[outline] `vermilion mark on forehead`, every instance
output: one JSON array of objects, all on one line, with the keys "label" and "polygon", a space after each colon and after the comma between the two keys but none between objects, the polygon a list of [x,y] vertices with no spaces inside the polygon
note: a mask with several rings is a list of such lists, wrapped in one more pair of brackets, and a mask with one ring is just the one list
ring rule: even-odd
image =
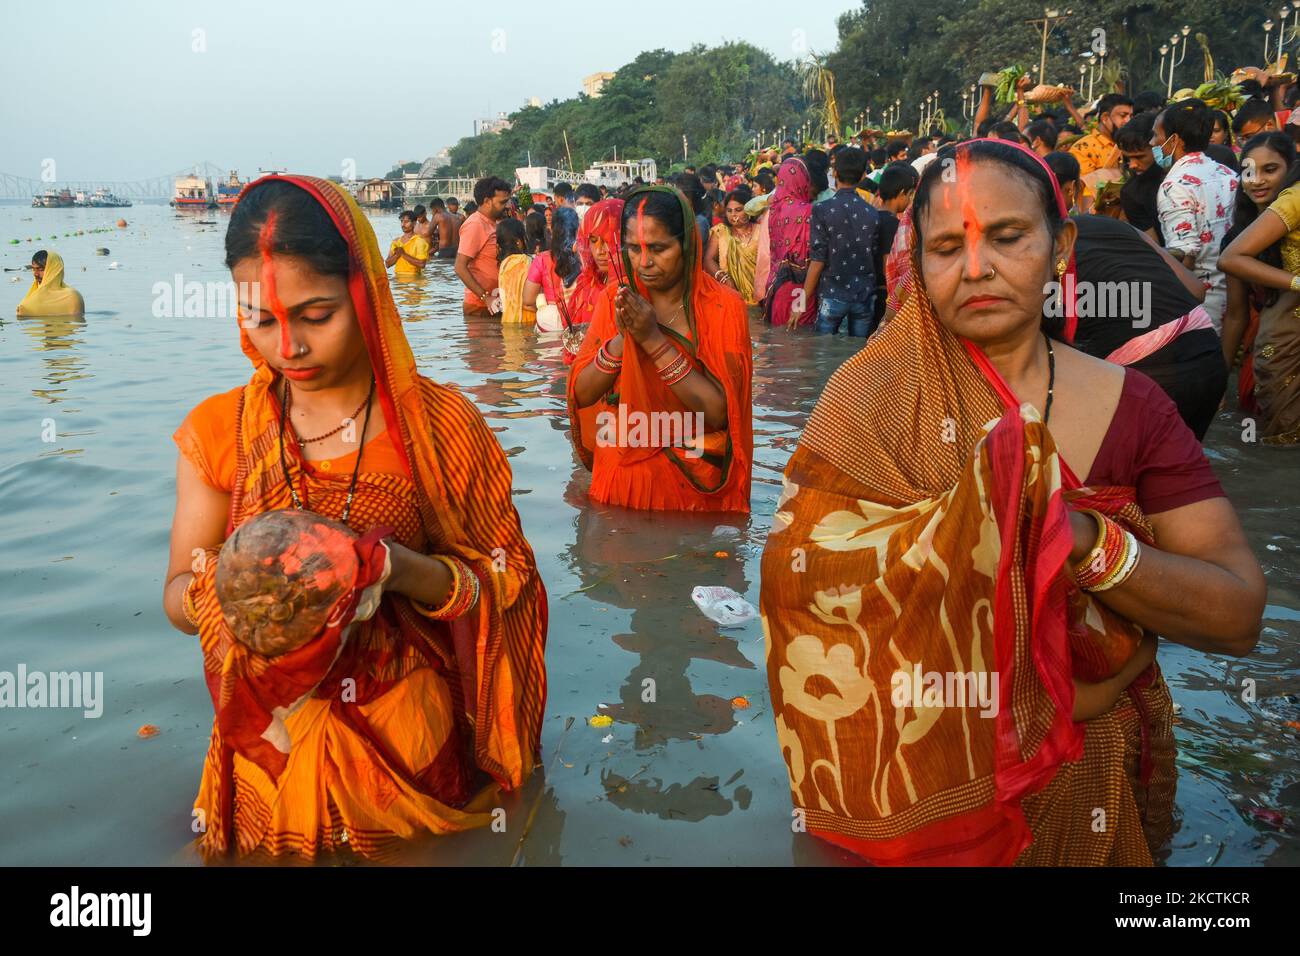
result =
[{"label": "vermilion mark on forehead", "polygon": [[272,251],[277,215],[273,209],[268,214],[259,234],[259,246],[262,262],[261,284],[266,293],[268,307],[280,325],[281,355],[286,360],[293,357],[290,344],[288,314],[277,294]]},{"label": "vermilion mark on forehead", "polygon": [[956,174],[957,194],[966,237],[967,266],[971,275],[982,274],[983,270],[978,261],[978,245],[984,230],[976,211],[970,182],[971,178],[972,164],[966,152],[959,152],[956,158]]},{"label": "vermilion mark on forehead", "polygon": [[637,237],[640,248],[641,264],[643,269],[648,268],[649,260],[644,230],[644,210],[649,198],[645,196],[638,205],[637,216]]}]

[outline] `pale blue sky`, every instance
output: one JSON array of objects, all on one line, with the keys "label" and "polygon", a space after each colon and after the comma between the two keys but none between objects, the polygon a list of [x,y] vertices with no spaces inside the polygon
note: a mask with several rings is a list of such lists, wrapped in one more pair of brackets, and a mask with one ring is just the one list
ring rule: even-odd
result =
[{"label": "pale blue sky", "polygon": [[[801,42],[821,52],[835,46],[837,16],[860,5],[859,0],[711,3],[694,0],[608,0],[414,2],[383,4],[329,0],[189,2],[22,2],[4,3],[0,45],[0,172],[39,179],[43,159],[55,159],[58,179],[128,180],[170,173],[202,159],[249,173],[272,166],[324,175],[341,173],[344,160],[352,158],[360,175],[382,175],[397,159],[421,159],[471,133],[474,119],[516,109],[534,95],[546,101],[575,95],[590,72],[616,69],[644,50],[745,39],[783,59],[793,58]],[[195,52],[194,30],[204,30],[205,52]],[[631,17],[613,12],[653,8],[654,15]]]}]

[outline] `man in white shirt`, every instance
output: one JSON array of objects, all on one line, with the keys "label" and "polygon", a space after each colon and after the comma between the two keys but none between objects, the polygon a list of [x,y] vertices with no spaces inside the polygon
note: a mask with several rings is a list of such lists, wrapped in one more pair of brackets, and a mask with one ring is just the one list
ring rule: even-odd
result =
[{"label": "man in white shirt", "polygon": [[1222,332],[1222,320],[1226,305],[1226,280],[1217,263],[1223,239],[1231,225],[1238,183],[1237,175],[1205,154],[1213,129],[1213,113],[1199,100],[1184,100],[1165,109],[1156,120],[1151,142],[1155,162],[1169,170],[1157,192],[1157,211],[1167,250],[1196,274],[1206,285],[1205,307],[1217,332]]}]

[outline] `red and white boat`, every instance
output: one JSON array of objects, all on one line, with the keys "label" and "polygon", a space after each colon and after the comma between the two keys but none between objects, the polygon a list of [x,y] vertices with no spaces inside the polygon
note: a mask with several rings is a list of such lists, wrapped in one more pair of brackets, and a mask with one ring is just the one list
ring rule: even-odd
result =
[{"label": "red and white boat", "polygon": [[177,208],[215,208],[217,203],[211,183],[201,177],[193,175],[179,176],[174,180],[174,195],[170,205]]}]

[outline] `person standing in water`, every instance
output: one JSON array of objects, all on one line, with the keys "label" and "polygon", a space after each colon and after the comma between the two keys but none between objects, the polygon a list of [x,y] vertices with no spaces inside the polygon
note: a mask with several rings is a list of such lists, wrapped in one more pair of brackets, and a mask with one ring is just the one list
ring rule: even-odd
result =
[{"label": "person standing in water", "polygon": [[[197,843],[203,855],[302,856],[341,850],[383,860],[415,833],[443,834],[491,824],[500,792],[518,790],[537,764],[546,691],[547,598],[511,496],[511,468],[493,432],[466,397],[419,374],[389,287],[376,237],[359,205],[339,185],[314,177],[270,175],[247,186],[230,218],[225,261],[240,288],[259,288],[258,301],[240,303],[240,347],[254,367],[251,381],[202,401],[177,429],[176,505],[162,607],[174,628],[200,637],[205,675],[216,713],[195,807],[208,823]],[[223,545],[244,523],[281,508],[308,511],[344,524],[367,546],[382,548],[379,609],[349,625],[335,651],[328,629],[287,655],[265,657],[234,638],[217,596],[216,573]]]},{"label": "person standing in water", "polygon": [[[460,222],[459,218],[448,211],[447,204],[440,198],[435,197],[430,202],[432,221],[436,237],[436,251],[432,254],[437,258],[454,260],[458,249]],[[455,202],[454,198],[447,202]]]},{"label": "person standing in water", "polygon": [[399,217],[403,234],[393,240],[385,265],[394,269],[394,275],[408,277],[421,275],[428,258],[429,243],[415,232],[416,216],[412,211],[403,211]]},{"label": "person standing in water", "polygon": [[433,228],[425,206],[418,203],[412,210],[415,218],[414,231],[432,247],[434,243]]},{"label": "person standing in water", "polygon": [[477,208],[461,227],[454,270],[465,286],[463,309],[465,315],[491,315],[491,295],[498,285],[498,272],[496,234],[497,223],[505,217],[511,195],[510,185],[498,177],[486,177],[476,182],[474,191]]},{"label": "person standing in water", "polygon": [[41,250],[32,255],[30,267],[34,277],[32,285],[17,307],[16,314],[22,317],[68,315],[83,315],[85,310],[83,297],[78,291],[63,282],[64,266],[62,258],[56,252]]},{"label": "person standing in water", "polygon": [[703,253],[689,200],[678,190],[665,187],[641,187],[628,193],[621,215],[623,246],[618,281],[608,283],[597,298],[590,327],[569,374],[567,396],[574,446],[583,463],[592,470],[591,499],[598,503],[646,510],[748,512],[750,508],[752,442],[752,348],[743,299],[703,271]]}]

